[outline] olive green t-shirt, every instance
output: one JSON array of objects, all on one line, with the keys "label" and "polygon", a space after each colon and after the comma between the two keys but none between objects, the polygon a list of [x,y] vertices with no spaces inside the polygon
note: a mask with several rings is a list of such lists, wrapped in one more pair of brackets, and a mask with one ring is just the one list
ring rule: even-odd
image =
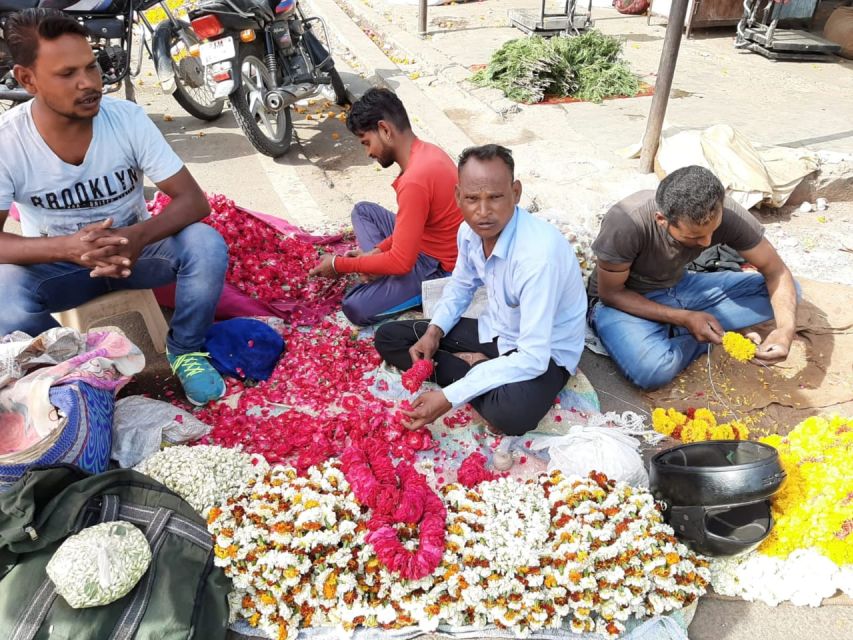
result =
[{"label": "olive green t-shirt", "polygon": [[[625,285],[627,289],[643,294],[675,286],[684,275],[685,267],[702,253],[704,247],[685,247],[672,238],[666,228],[655,221],[655,214],[658,210],[653,190],[637,192],[615,204],[604,216],[598,236],[591,247],[599,260],[619,264],[631,263],[630,273]],[[740,252],[750,250],[758,245],[764,234],[764,228],[749,212],[730,198],[725,198],[723,207],[722,222],[712,236],[712,245],[725,244]],[[596,268],[590,276],[588,287],[589,297],[598,297]]]}]

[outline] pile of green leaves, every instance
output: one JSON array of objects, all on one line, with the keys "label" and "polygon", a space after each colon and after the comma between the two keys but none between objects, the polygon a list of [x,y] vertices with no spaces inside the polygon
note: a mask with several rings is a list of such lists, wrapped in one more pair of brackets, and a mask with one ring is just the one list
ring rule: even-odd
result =
[{"label": "pile of green leaves", "polygon": [[622,42],[593,29],[579,36],[544,38],[537,36],[527,37],[508,41],[494,53],[488,66],[475,74],[472,79],[478,86],[491,86],[501,89],[507,97],[518,102],[531,103],[540,102],[545,96],[572,97],[599,103],[605,98],[615,96],[633,96],[639,92],[640,82],[624,61],[619,60]]}]

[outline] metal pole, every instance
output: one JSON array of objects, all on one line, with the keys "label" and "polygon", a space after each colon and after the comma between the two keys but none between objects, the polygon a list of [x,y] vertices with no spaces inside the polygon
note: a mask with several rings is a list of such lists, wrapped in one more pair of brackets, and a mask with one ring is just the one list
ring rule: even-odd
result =
[{"label": "metal pole", "polygon": [[655,89],[642,146],[640,161],[640,172],[645,173],[652,173],[654,166],[654,158],[657,151],[670,93],[686,16],[688,0],[673,0],[669,16],[655,85]]},{"label": "metal pole", "polygon": [[427,0],[419,0],[418,23],[418,29],[420,37],[425,37],[427,34]]}]

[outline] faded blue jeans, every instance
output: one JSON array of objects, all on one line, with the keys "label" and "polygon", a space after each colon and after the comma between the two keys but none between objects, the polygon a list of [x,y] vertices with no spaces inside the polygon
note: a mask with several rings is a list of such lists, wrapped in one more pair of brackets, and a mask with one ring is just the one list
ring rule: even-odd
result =
[{"label": "faded blue jeans", "polygon": [[[694,360],[708,351],[708,345],[697,341],[684,327],[665,324],[643,319],[605,305],[598,301],[591,312],[591,324],[618,368],[628,380],[644,390],[656,389],[668,383]],[[727,272],[709,273],[688,272],[674,287],[650,292],[645,296],[650,300],[673,308],[705,312],[714,316],[726,331],[748,327],[774,318],[764,277],[756,272]]]},{"label": "faded blue jeans", "polygon": [[71,309],[95,298],[114,291],[129,289],[149,289],[176,282],[175,309],[167,339],[168,353],[176,355],[203,350],[205,335],[213,321],[215,309],[221,294],[228,260],[226,244],[217,231],[204,223],[194,223],[173,236],[145,247],[127,279],[90,277],[88,268],[67,262],[47,263],[23,266],[0,264],[0,291],[3,299],[0,314],[0,337],[17,330],[23,331],[34,336],[59,325],[50,314]]}]

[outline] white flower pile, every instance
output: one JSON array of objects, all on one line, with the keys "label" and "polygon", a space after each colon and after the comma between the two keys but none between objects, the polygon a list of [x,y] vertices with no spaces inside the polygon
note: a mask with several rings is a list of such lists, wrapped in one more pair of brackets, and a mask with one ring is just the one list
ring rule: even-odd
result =
[{"label": "white flower pile", "polygon": [[[307,477],[298,477],[293,469],[279,466],[249,483],[242,493],[211,509],[207,520],[215,542],[216,561],[235,582],[231,600],[232,613],[270,637],[293,640],[305,626],[338,626],[343,637],[359,626],[393,629],[414,626],[430,632],[442,623],[459,626],[496,624],[521,637],[539,629],[556,628],[569,623],[574,631],[596,632],[612,638],[624,632],[627,619],[661,614],[690,605],[703,592],[709,576],[706,563],[676,541],[648,491],[597,476],[585,479],[554,473],[526,483],[507,478],[483,483],[473,490],[450,484],[441,491],[447,512],[445,551],[441,564],[432,575],[417,581],[403,580],[382,566],[367,538],[369,512],[358,504],[337,462],[310,468]],[[419,528],[400,524],[396,529],[405,549],[417,548]]]},{"label": "white flower pile", "polygon": [[162,450],[133,468],[157,480],[182,497],[200,514],[206,516],[211,507],[226,500],[230,496],[238,494],[248,482],[268,470],[268,465],[262,456],[246,454],[238,450],[214,446],[201,445],[197,446],[172,446]]},{"label": "white flower pile", "polygon": [[839,590],[853,597],[853,565],[838,566],[828,558],[812,549],[794,551],[786,558],[773,557],[755,551],[740,557],[713,559],[710,566],[712,586],[717,593],[750,601],[761,601],[771,607],[787,601],[799,606],[820,606],[823,599],[834,595]]}]

